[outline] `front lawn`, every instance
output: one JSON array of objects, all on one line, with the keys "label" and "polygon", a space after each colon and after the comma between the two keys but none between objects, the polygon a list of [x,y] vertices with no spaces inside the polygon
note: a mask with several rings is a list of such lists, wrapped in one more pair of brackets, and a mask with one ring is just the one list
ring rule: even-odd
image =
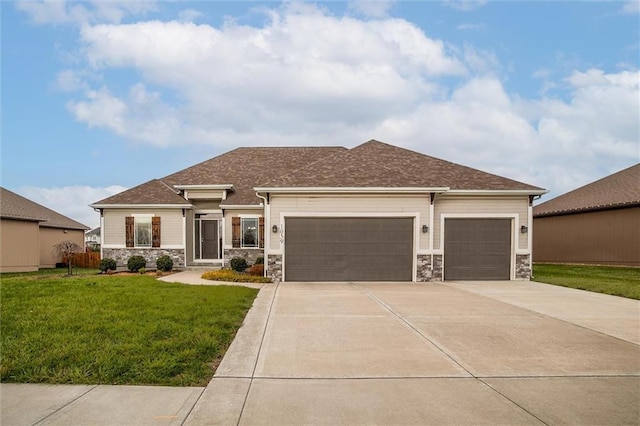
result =
[{"label": "front lawn", "polygon": [[596,266],[588,265],[567,265],[545,264],[533,264],[533,280],[539,282],[546,283],[607,294],[636,299],[640,299],[640,268]]},{"label": "front lawn", "polygon": [[0,382],[99,384],[144,384],[182,386],[202,386],[208,383],[257,295],[257,290],[244,287],[216,286],[192,286],[162,282],[148,276],[88,275],[69,277],[38,274],[27,276],[3,274],[0,278],[2,332],[0,338]]}]

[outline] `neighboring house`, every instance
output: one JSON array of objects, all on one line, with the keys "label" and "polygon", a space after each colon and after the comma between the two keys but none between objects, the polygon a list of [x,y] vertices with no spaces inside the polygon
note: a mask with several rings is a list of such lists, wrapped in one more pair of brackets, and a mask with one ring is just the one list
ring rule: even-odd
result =
[{"label": "neighboring house", "polygon": [[534,207],[534,262],[595,264],[640,266],[640,163],[626,169],[557,197]]},{"label": "neighboring house", "polygon": [[320,147],[239,148],[160,179],[155,179],[90,205],[101,211],[102,257],[115,259],[123,266],[130,255],[141,254],[152,264],[163,253],[172,256],[176,267],[204,265],[227,265],[231,257],[242,256],[250,263],[264,255],[266,275],[277,281],[419,281],[465,279],[529,279],[530,273],[532,209],[533,197],[546,193],[543,189],[372,140],[354,148]]},{"label": "neighboring house", "polygon": [[0,189],[0,234],[1,238],[0,267],[0,272],[16,272],[35,271],[41,268],[51,268],[63,260],[54,253],[53,246],[57,243],[68,240],[84,247],[84,231],[89,228],[65,216],[1,187]]},{"label": "neighboring house", "polygon": [[100,227],[98,227],[85,233],[85,246],[92,251],[100,249]]}]

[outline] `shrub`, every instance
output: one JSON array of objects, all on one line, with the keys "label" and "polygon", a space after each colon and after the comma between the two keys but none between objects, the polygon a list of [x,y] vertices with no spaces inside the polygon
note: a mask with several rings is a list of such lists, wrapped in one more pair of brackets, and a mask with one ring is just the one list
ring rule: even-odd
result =
[{"label": "shrub", "polygon": [[253,276],[263,276],[264,274],[264,265],[262,264],[254,264],[254,265],[248,268],[245,272]]},{"label": "shrub", "polygon": [[235,257],[231,259],[230,264],[231,269],[238,272],[243,272],[248,266],[247,261],[243,258],[239,257]]},{"label": "shrub", "polygon": [[146,274],[146,268],[140,268],[138,272],[143,275]]},{"label": "shrub", "polygon": [[114,272],[117,268],[117,264],[115,260],[110,258],[105,258],[101,260],[100,261],[99,266],[99,270],[102,272],[106,272],[110,270]]},{"label": "shrub", "polygon": [[261,276],[257,276],[239,273],[235,271],[231,270],[219,270],[215,271],[209,271],[204,273],[201,277],[204,279],[218,281],[235,282],[258,283],[270,283],[271,281],[269,278]]},{"label": "shrub", "polygon": [[143,257],[138,255],[134,255],[129,258],[127,264],[128,269],[132,272],[138,272],[141,268],[145,268],[146,266],[146,259]]},{"label": "shrub", "polygon": [[160,257],[159,257],[156,262],[157,270],[162,271],[171,271],[173,267],[173,260],[168,255],[164,255]]},{"label": "shrub", "polygon": [[258,257],[257,257],[255,262],[254,265],[264,264],[264,257],[260,256]]}]

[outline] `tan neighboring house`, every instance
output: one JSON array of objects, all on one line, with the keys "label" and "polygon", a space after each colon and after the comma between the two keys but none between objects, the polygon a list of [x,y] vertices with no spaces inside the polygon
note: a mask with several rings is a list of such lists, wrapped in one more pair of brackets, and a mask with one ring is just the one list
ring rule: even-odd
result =
[{"label": "tan neighboring house", "polygon": [[557,197],[534,207],[534,262],[617,265],[640,266],[640,163],[626,169]]},{"label": "tan neighboring house", "polygon": [[66,240],[73,241],[81,247],[84,247],[84,232],[88,227],[41,205],[27,199],[4,188],[0,188],[0,272],[18,272],[35,271],[41,268],[51,268],[63,260],[53,252],[53,245]]},{"label": "tan neighboring house", "polygon": [[400,281],[530,279],[532,199],[545,193],[544,189],[376,141],[372,140],[354,148],[322,147],[239,148],[160,179],[155,179],[90,205],[101,212],[101,249],[103,258],[113,258],[123,267],[131,255],[143,255],[151,266],[161,254],[172,256],[175,267],[227,265],[233,257],[245,257],[250,264],[264,256],[266,275],[277,281]]}]

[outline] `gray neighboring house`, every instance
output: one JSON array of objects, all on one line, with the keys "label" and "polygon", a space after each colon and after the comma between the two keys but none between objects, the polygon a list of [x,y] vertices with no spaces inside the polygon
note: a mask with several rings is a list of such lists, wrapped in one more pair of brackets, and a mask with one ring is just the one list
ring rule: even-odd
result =
[{"label": "gray neighboring house", "polygon": [[58,243],[69,240],[84,248],[84,232],[88,227],[61,214],[10,191],[0,187],[0,272],[21,272],[36,271],[40,268],[54,268],[62,259],[53,252],[53,246]]},{"label": "gray neighboring house", "polygon": [[640,266],[640,163],[540,204],[534,207],[534,262]]},{"label": "gray neighboring house", "polygon": [[131,255],[140,254],[153,264],[159,255],[171,255],[176,267],[228,265],[230,259],[239,255],[252,263],[259,257],[265,257],[265,275],[276,281],[398,281],[529,279],[531,274],[532,199],[545,193],[544,189],[377,141],[372,140],[354,148],[328,147],[239,148],[160,179],[155,179],[90,205],[100,211],[102,256],[116,259],[123,266]]},{"label": "gray neighboring house", "polygon": [[85,232],[85,246],[89,249],[95,251],[100,249],[100,243],[101,237],[100,226],[89,231]]}]

